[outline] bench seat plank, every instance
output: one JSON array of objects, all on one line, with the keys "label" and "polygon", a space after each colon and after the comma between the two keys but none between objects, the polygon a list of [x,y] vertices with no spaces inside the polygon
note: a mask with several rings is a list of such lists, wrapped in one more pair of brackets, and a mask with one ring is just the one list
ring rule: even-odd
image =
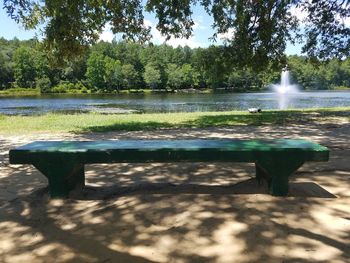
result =
[{"label": "bench seat plank", "polygon": [[277,152],[288,152],[291,154],[302,154],[305,161],[324,161],[328,160],[328,148],[309,141],[303,140],[279,139],[281,140],[242,140],[226,139],[224,140],[134,140],[110,141],[38,141],[22,146],[10,151],[10,159],[11,163],[24,164],[37,160],[43,154],[46,158],[57,155],[64,156],[72,156],[82,163],[127,162],[172,162],[176,161],[183,162],[207,161],[242,162],[253,162],[262,154]]},{"label": "bench seat plank", "polygon": [[38,141],[10,150],[10,164],[32,164],[48,178],[51,197],[67,197],[70,191],[84,186],[84,164],[99,163],[128,162],[250,162],[256,163],[256,176],[258,180],[265,179],[269,182],[270,193],[274,195],[286,195],[288,191],[288,177],[306,161],[327,161],[329,157],[329,152],[327,148],[318,144],[305,140],[282,139],[274,140],[248,140],[226,139],[210,139],[206,140],[137,140],[103,141]]}]

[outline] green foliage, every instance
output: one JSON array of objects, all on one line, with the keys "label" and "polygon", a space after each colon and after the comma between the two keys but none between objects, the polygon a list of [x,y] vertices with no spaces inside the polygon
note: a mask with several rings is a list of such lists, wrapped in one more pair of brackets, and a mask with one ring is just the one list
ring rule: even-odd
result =
[{"label": "green foliage", "polygon": [[183,83],[182,78],[182,72],[180,68],[175,64],[168,64],[167,70],[166,71],[168,79],[167,83],[170,88],[175,89],[179,89],[181,88]]},{"label": "green foliage", "polygon": [[100,33],[103,29],[106,23],[110,23],[114,32],[123,32],[125,36],[133,39],[138,38],[143,39],[147,39],[147,32],[150,30],[143,26],[143,18],[141,2],[137,0],[125,1],[91,1],[69,0],[52,0],[40,1],[24,0],[20,1],[14,0],[4,0],[4,7],[10,15],[15,20],[22,23],[26,29],[31,29],[39,27],[44,24],[45,37],[44,42],[47,48],[58,60],[62,60],[63,57],[70,58],[82,53],[89,45],[97,41]]},{"label": "green foliage", "polygon": [[[258,73],[251,67],[238,67],[234,60],[236,56],[232,56],[232,50],[224,46],[211,46],[207,48],[172,47],[167,45],[141,45],[125,41],[108,43],[102,42],[92,46],[90,51],[87,55],[74,60],[67,61],[64,65],[50,64],[49,54],[43,51],[41,43],[36,40],[26,41],[13,40],[9,41],[0,38],[0,89],[7,89],[12,86],[25,87],[39,87],[43,93],[50,92],[87,92],[80,87],[74,87],[79,83],[83,83],[87,90],[99,93],[114,92],[122,92],[126,90],[133,90],[138,91],[147,88],[158,89],[219,88],[228,88],[233,91],[265,90],[269,83],[276,83],[280,81],[281,70],[275,68],[272,61],[263,71]],[[313,60],[300,56],[289,56],[286,62],[293,76],[293,82],[297,83],[304,89],[337,89],[341,87],[350,87],[350,59],[333,59],[328,62]],[[74,85],[68,87],[68,82]],[[51,87],[55,88],[50,91]]]},{"label": "green foliage", "polygon": [[49,78],[47,77],[43,77],[41,78],[36,80],[36,86],[40,91],[42,93],[47,93],[51,92],[51,82]]},{"label": "green foliage", "polygon": [[0,90],[0,95],[6,95],[4,96],[12,95],[25,96],[29,95],[31,96],[36,95],[40,95],[40,90],[37,88],[8,88],[10,89]]},{"label": "green foliage", "polygon": [[[244,1],[239,0],[235,1],[213,1],[211,12],[215,20],[214,24],[218,29],[218,33],[226,32],[230,29],[234,29],[234,34],[232,38],[227,41],[233,51],[234,61],[238,66],[243,67],[249,66],[258,71],[264,70],[265,67],[271,63],[277,65],[285,61],[285,57],[284,53],[287,41],[292,41],[298,25],[297,21],[289,11],[291,7],[291,1]],[[239,50],[239,53],[234,51]]]},{"label": "green foliage", "polygon": [[50,75],[50,72],[49,61],[45,53],[44,53],[39,49],[38,48],[33,50],[34,51],[33,56],[35,70],[35,74],[37,78],[44,78]]},{"label": "green foliage", "polygon": [[227,83],[230,88],[237,91],[245,91],[241,89],[247,87],[251,90],[258,90],[260,89],[262,85],[261,81],[257,75],[253,71],[249,69],[245,69],[245,70],[234,71],[229,75]]},{"label": "green foliage", "polygon": [[[248,1],[244,0],[221,1],[213,0],[195,0],[175,1],[171,0],[159,1],[155,0],[107,1],[53,0],[40,1],[36,0],[4,0],[3,5],[9,15],[18,22],[22,23],[26,29],[44,28],[45,37],[44,42],[47,49],[59,60],[75,57],[81,54],[93,43],[98,41],[99,33],[109,24],[113,33],[122,33],[124,37],[137,41],[147,41],[150,37],[150,29],[144,25],[144,12],[153,12],[158,20],[156,27],[165,37],[190,37],[195,24],[192,14],[194,8],[199,5],[213,18],[214,38],[220,33],[235,32],[227,41],[227,45],[231,47],[232,57],[236,67],[248,67],[258,71],[263,71],[266,66],[280,67],[287,61],[284,52],[288,41],[294,43],[302,38],[300,30],[301,24],[305,29],[304,37],[307,41],[303,49],[309,56],[321,59],[344,58],[350,55],[350,28],[346,22],[350,15],[350,1],[324,0],[313,1],[305,0]],[[304,26],[292,12],[295,7],[300,7],[308,14]],[[137,71],[141,70],[134,61],[126,60],[126,64],[132,64]],[[185,53],[183,64],[188,62]],[[120,61],[125,60],[117,56]]]},{"label": "green foliage", "polygon": [[51,92],[54,93],[75,93],[80,94],[85,93],[89,93],[92,92],[80,82],[76,83],[71,83],[63,81],[56,86],[52,88]]},{"label": "green foliage", "polygon": [[139,77],[137,72],[132,64],[126,64],[122,66],[122,73],[124,84],[128,89],[134,88],[136,84],[137,85]]},{"label": "green foliage", "polygon": [[104,87],[105,83],[104,79],[105,73],[105,59],[103,55],[97,52],[92,52],[89,57],[87,61],[87,69],[86,76],[91,85],[99,89],[105,88]]},{"label": "green foliage", "polygon": [[215,47],[217,46],[211,46],[205,50],[200,48],[195,50],[192,58],[194,67],[197,71],[205,80],[208,86],[212,88],[218,88],[222,86],[228,73],[233,70],[233,66],[228,61],[229,57],[227,53],[228,49],[222,46]]},{"label": "green foliage", "polygon": [[182,65],[181,69],[182,85],[187,88],[193,88],[198,85],[199,81],[198,80],[199,75],[196,71],[191,65],[186,63],[187,64]]},{"label": "green foliage", "polygon": [[146,65],[144,75],[144,79],[147,84],[153,89],[157,88],[161,82],[161,77],[160,72],[155,66],[150,63]]},{"label": "green foliage", "polygon": [[28,47],[22,46],[17,49],[14,53],[13,57],[14,67],[13,65],[14,71],[14,75],[17,88],[18,87],[26,88],[33,87],[34,85],[35,80],[36,76],[36,72],[34,64],[34,54],[33,56],[34,51],[33,49]]},{"label": "green foliage", "polygon": [[350,87],[348,86],[333,86],[332,88],[335,90],[346,91],[350,91]]},{"label": "green foliage", "polygon": [[308,12],[309,14],[306,19],[305,29],[306,43],[303,48],[303,52],[307,54],[311,59],[316,57],[322,60],[328,60],[334,58],[342,59],[346,57],[350,56],[350,27],[348,22],[350,18],[350,1],[348,0],[341,1],[333,0],[320,0],[316,1],[300,1],[304,11]]},{"label": "green foliage", "polygon": [[124,77],[121,63],[119,60],[115,60],[109,57],[106,57],[105,60],[105,77],[104,75],[105,82],[109,90],[112,91],[115,89],[119,91],[123,84]]},{"label": "green foliage", "polygon": [[9,86],[9,83],[13,81],[13,71],[10,62],[9,58],[5,58],[7,57],[2,53],[0,53],[0,89],[4,88]]},{"label": "green foliage", "polygon": [[321,63],[318,65],[311,63],[304,57],[295,56],[291,56],[288,61],[288,64],[290,68],[292,75],[302,88],[312,90],[329,89],[333,89],[337,86],[345,86],[349,87],[350,81],[350,57],[345,60],[341,61],[334,59],[327,63]]},{"label": "green foliage", "polygon": [[59,68],[51,68],[51,72],[55,75],[60,75],[60,79],[72,82],[76,82],[85,78],[85,76],[87,68],[87,62],[88,56],[83,56],[76,59],[67,61],[63,67]]}]

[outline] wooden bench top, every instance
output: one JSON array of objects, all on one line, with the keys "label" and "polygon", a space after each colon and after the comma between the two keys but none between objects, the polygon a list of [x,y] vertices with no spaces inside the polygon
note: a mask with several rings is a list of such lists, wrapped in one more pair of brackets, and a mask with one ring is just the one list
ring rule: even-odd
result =
[{"label": "wooden bench top", "polygon": [[305,161],[327,161],[329,156],[329,150],[325,147],[311,141],[296,139],[254,140],[222,139],[203,139],[201,140],[143,140],[75,141],[38,141],[10,150],[10,163],[15,164],[30,164],[40,159],[69,158],[74,158],[76,162],[86,163],[121,162],[165,162],[196,161],[201,162],[205,161],[242,162],[254,162],[262,155],[270,154],[277,155],[284,153],[290,156],[296,154]]}]

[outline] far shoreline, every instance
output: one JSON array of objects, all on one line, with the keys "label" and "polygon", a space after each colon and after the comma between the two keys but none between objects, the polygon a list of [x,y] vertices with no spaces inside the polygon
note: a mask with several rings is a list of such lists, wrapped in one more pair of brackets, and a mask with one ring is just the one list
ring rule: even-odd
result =
[{"label": "far shoreline", "polygon": [[[134,89],[124,90],[109,92],[94,92],[90,90],[87,92],[80,92],[79,90],[68,92],[63,92],[59,93],[53,92],[42,93],[39,89],[35,88],[12,88],[0,90],[0,97],[14,97],[12,96],[21,97],[38,96],[73,95],[71,96],[77,95],[81,96],[88,95],[119,95],[148,94],[202,94],[225,93],[264,93],[273,92],[268,89],[254,90],[242,90],[231,88],[220,88],[212,89],[214,88],[198,89],[191,88],[187,89],[179,89],[175,90],[167,89]],[[309,89],[301,89],[300,92],[345,92],[350,91],[350,87],[338,87],[340,88],[330,89],[315,90]]]}]

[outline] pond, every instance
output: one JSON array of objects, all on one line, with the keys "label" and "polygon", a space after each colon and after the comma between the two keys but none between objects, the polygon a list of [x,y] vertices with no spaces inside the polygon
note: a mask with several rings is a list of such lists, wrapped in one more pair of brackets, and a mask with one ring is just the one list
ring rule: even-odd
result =
[{"label": "pond", "polygon": [[126,113],[137,112],[142,113],[165,112],[179,112],[212,111],[247,110],[249,108],[255,107],[263,109],[296,108],[333,107],[346,106],[350,106],[350,91],[326,91],[322,92],[302,92],[281,97],[273,93],[237,93],[191,94],[178,93],[144,94],[95,95],[46,95],[31,97],[0,97],[0,114],[13,115],[32,115],[53,112],[77,113],[84,112],[117,113]]}]

